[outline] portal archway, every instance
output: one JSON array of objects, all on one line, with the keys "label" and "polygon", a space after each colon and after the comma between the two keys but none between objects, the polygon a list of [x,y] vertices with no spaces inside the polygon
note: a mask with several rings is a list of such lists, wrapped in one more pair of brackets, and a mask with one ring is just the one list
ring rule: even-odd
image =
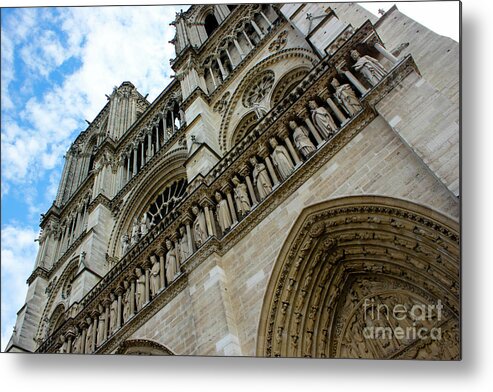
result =
[{"label": "portal archway", "polygon": [[356,358],[460,359],[459,328],[460,311],[459,288],[459,225],[454,220],[428,208],[404,200],[375,196],[358,196],[338,199],[312,206],[303,212],[286,240],[272,273],[262,308],[257,345],[257,356]]}]

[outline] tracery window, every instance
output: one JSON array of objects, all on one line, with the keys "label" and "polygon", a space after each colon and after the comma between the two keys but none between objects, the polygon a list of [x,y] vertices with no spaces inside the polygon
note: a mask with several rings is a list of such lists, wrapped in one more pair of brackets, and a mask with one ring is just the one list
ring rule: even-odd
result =
[{"label": "tracery window", "polygon": [[260,104],[266,97],[270,92],[274,84],[275,79],[274,72],[270,71],[267,71],[255,78],[255,82],[246,90],[243,96],[243,105],[248,108]]}]

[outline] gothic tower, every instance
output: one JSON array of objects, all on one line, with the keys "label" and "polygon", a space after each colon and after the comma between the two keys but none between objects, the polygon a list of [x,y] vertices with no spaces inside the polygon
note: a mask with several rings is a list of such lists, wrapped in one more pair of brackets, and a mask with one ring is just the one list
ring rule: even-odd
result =
[{"label": "gothic tower", "polygon": [[[193,5],[174,20],[176,57],[170,62],[176,77],[151,104],[127,81],[114,90],[101,112],[76,139],[68,151],[56,200],[41,220],[40,248],[31,277],[25,305],[21,308],[8,350],[30,352],[210,355],[456,359],[460,357],[459,202],[459,87],[458,44],[423,27],[393,7],[379,19],[354,3],[301,4]],[[411,308],[431,305],[430,317],[419,322],[422,329],[440,331],[442,338],[391,335],[369,340],[366,328],[416,328]],[[388,309],[403,305],[403,319],[378,319],[365,304],[377,303]]]}]

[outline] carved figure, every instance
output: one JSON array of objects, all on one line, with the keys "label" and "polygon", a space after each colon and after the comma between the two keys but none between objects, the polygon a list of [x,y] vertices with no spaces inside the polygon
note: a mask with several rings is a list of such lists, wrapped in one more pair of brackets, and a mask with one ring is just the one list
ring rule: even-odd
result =
[{"label": "carved figure", "polygon": [[252,163],[253,167],[253,171],[252,173],[254,186],[256,186],[259,194],[260,199],[262,200],[270,194],[272,190],[272,185],[271,181],[264,164],[258,162],[256,156],[250,158],[250,162]]},{"label": "carved figure", "polygon": [[104,334],[105,330],[106,322],[106,313],[104,309],[102,309],[99,316],[98,321],[97,343],[97,346],[100,346],[103,342],[105,338]]},{"label": "carved figure", "polygon": [[227,200],[223,199],[222,195],[218,192],[215,193],[215,198],[217,202],[216,213],[219,224],[221,229],[223,233],[232,226],[232,220]]},{"label": "carved figure", "polygon": [[312,154],[314,153],[316,149],[314,145],[311,141],[308,136],[308,130],[302,126],[298,126],[295,121],[290,121],[289,124],[290,127],[293,131],[293,137],[295,145],[300,152],[304,158],[308,158]]},{"label": "carved figure", "polygon": [[123,321],[124,323],[130,318],[131,314],[131,290],[127,287],[129,286],[127,281],[124,281],[124,286],[126,290],[123,295],[122,299],[123,307]]},{"label": "carved figure", "polygon": [[170,283],[179,275],[180,269],[177,256],[176,249],[170,239],[166,239],[166,245],[167,251],[165,265],[166,273],[166,277],[168,284]]},{"label": "carved figure", "polygon": [[315,101],[311,100],[308,104],[311,112],[311,117],[313,122],[315,126],[320,132],[324,138],[330,137],[337,131],[337,127],[333,119],[328,111],[323,107],[319,107]]},{"label": "carved figure", "polygon": [[179,230],[181,237],[179,245],[180,247],[180,258],[181,262],[182,262],[188,258],[191,254],[192,253],[188,243],[188,237],[186,233],[186,230],[184,226],[180,226]]},{"label": "carved figure", "polygon": [[238,211],[242,215],[244,215],[250,211],[251,207],[246,184],[242,183],[235,175],[232,179],[234,186],[234,197]]},{"label": "carved figure", "polygon": [[151,258],[151,259],[153,263],[150,272],[150,286],[152,298],[156,296],[160,289],[160,264],[158,260],[154,257]]},{"label": "carved figure", "polygon": [[144,213],[141,220],[140,225],[140,232],[142,237],[146,235],[148,232],[150,225],[150,221],[148,215],[147,217],[147,213]]},{"label": "carved figure", "polygon": [[110,335],[116,332],[117,328],[118,310],[118,301],[116,297],[112,292],[110,295],[111,304],[110,305],[110,316],[109,331]]},{"label": "carved figure", "polygon": [[140,268],[136,268],[135,272],[137,277],[136,282],[136,294],[135,292],[136,300],[136,308],[138,312],[143,306],[145,302],[145,277],[142,272]]},{"label": "carved figure", "polygon": [[133,222],[131,236],[131,245],[133,245],[137,243],[139,239],[139,223],[137,217],[135,217]]},{"label": "carved figure", "polygon": [[335,90],[334,96],[336,100],[346,111],[350,116],[353,116],[362,109],[362,107],[354,91],[349,84],[345,84],[341,85],[337,79],[333,78],[331,84]]},{"label": "carved figure", "polygon": [[126,233],[122,235],[121,240],[122,251],[122,255],[125,255],[127,252],[130,245],[129,240],[128,233],[127,235]]},{"label": "carved figure", "polygon": [[192,211],[195,216],[195,219],[193,223],[193,231],[195,243],[198,249],[201,245],[205,242],[207,238],[207,230],[205,218],[204,214],[197,205],[192,206]]},{"label": "carved figure", "polygon": [[272,157],[274,164],[277,168],[282,179],[284,180],[290,176],[294,168],[294,164],[292,163],[291,159],[287,150],[284,146],[279,144],[275,138],[270,138],[269,141],[274,150],[272,154]]},{"label": "carved figure", "polygon": [[366,79],[371,86],[375,86],[379,81],[383,79],[387,72],[383,67],[377,60],[372,57],[367,55],[361,56],[357,50],[351,50],[351,58],[356,61],[353,67],[356,71],[360,72],[362,76]]}]

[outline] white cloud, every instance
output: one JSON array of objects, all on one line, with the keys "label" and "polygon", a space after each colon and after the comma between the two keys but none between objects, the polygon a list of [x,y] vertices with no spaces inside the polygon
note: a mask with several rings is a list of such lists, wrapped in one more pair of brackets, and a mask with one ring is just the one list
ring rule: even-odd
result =
[{"label": "white cloud", "polygon": [[38,232],[31,227],[25,226],[7,225],[2,227],[1,234],[1,248],[2,298],[1,303],[2,325],[2,344],[5,345],[10,337],[15,321],[16,313],[24,303],[27,290],[26,280],[31,272],[33,268],[38,247],[34,240],[38,236]]}]

